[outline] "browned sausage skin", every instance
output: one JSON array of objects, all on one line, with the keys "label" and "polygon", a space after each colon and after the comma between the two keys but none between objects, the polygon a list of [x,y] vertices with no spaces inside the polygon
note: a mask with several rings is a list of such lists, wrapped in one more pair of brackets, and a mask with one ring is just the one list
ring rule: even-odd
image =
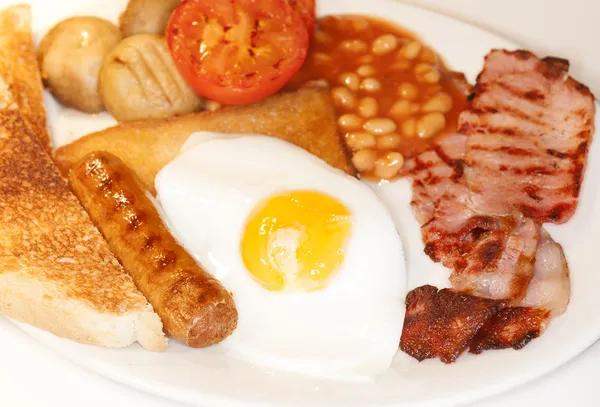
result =
[{"label": "browned sausage skin", "polygon": [[109,244],[112,250],[161,318],[167,333],[174,338],[192,347],[206,347],[220,342],[231,334],[237,326],[238,313],[230,293],[214,278],[200,267],[194,259],[177,242],[164,225],[156,208],[132,170],[114,155],[104,152],[95,152],[87,155],[70,170],[69,179],[71,187]]}]

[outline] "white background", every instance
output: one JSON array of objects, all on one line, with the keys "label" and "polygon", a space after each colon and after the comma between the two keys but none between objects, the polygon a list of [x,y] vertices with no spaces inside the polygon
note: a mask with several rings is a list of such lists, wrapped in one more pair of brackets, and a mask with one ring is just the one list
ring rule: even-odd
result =
[{"label": "white background", "polygon": [[[413,3],[457,17],[499,34],[539,54],[552,54],[570,59],[573,75],[590,86],[596,94],[600,96],[600,0],[408,0]],[[54,406],[69,407],[101,407],[126,405],[130,407],[180,407],[175,404],[134,391],[87,372],[43,348],[6,320],[0,317],[0,407]],[[596,397],[600,367],[600,343],[556,372],[528,385],[491,400],[475,403],[479,407],[491,407],[543,405],[547,407],[570,405],[583,407],[597,405]]]}]

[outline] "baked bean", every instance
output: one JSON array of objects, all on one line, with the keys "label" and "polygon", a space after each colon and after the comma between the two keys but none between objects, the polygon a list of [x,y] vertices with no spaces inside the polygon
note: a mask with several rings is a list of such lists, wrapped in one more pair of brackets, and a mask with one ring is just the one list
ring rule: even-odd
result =
[{"label": "baked bean", "polygon": [[396,176],[404,164],[404,159],[403,155],[397,152],[391,152],[387,154],[387,155],[376,160],[374,164],[374,172],[377,177],[384,179],[390,179],[395,176]]},{"label": "baked bean", "polygon": [[451,96],[445,92],[441,92],[436,95],[427,101],[422,107],[422,111],[426,113],[435,112],[447,113],[452,109],[453,103]]},{"label": "baked bean", "polygon": [[345,114],[339,117],[338,122],[339,126],[346,130],[352,130],[359,129],[363,124],[363,120],[358,116],[354,114]]},{"label": "baked bean", "polygon": [[394,132],[396,129],[396,123],[392,120],[388,118],[374,118],[366,121],[363,125],[363,129],[374,134],[386,134]]},{"label": "baked bean", "polygon": [[376,99],[372,97],[365,97],[359,102],[358,109],[359,114],[363,117],[368,118],[373,117],[377,115],[378,109],[378,104]]},{"label": "baked bean", "polygon": [[370,24],[368,20],[362,17],[352,17],[353,27],[355,31],[363,31],[367,30],[370,26]]},{"label": "baked bean", "polygon": [[398,95],[404,99],[411,100],[416,100],[419,95],[419,90],[416,85],[413,84],[408,82],[404,82],[399,85],[398,90]]},{"label": "baked bean", "polygon": [[401,125],[401,133],[406,137],[414,137],[416,133],[417,122],[416,119],[412,118],[411,119],[405,120]]},{"label": "baked bean", "polygon": [[344,87],[335,87],[331,92],[333,98],[336,103],[341,106],[346,108],[351,109],[355,107],[357,102],[356,98],[352,92],[348,88]]},{"label": "baked bean", "polygon": [[360,150],[366,148],[374,147],[376,143],[375,137],[373,134],[366,132],[350,132],[352,133],[347,133],[345,137],[347,145],[353,150]]},{"label": "baked bean", "polygon": [[431,84],[439,83],[441,76],[437,70],[433,66],[429,64],[422,63],[416,65],[414,69],[415,74],[418,81]]},{"label": "baked bean", "polygon": [[[330,28],[335,29],[341,30],[346,33],[351,34],[354,30],[354,16],[349,15],[344,18],[342,18],[335,16],[329,16],[325,17],[320,21],[319,28],[324,29]],[[293,0],[294,3],[297,0]]]},{"label": "baked bean", "polygon": [[411,68],[412,64],[410,61],[406,60],[399,60],[390,65],[388,70],[401,72],[409,70]]},{"label": "baked bean", "polygon": [[406,117],[410,115],[412,109],[413,103],[407,100],[400,100],[395,102],[390,109],[389,113],[393,118],[397,119],[401,119]]},{"label": "baked bean", "polygon": [[371,65],[362,65],[357,68],[357,74],[364,77],[367,77],[375,75],[376,71],[374,67]]},{"label": "baked bean", "polygon": [[324,53],[318,52],[317,52],[313,54],[312,58],[315,64],[320,65],[324,65],[333,63],[333,58],[329,55]]},{"label": "baked bean", "polygon": [[438,112],[430,113],[423,116],[417,123],[417,132],[420,138],[429,138],[435,135],[445,127],[446,123],[446,119],[443,114]]},{"label": "baked bean", "polygon": [[361,53],[366,51],[367,49],[367,45],[364,41],[357,39],[353,39],[351,40],[347,40],[343,41],[340,45],[341,48],[348,52],[353,53]]},{"label": "baked bean", "polygon": [[388,134],[377,136],[376,140],[376,144],[377,148],[384,149],[395,149],[400,145],[401,141],[401,136],[395,133]]},{"label": "baked bean", "polygon": [[359,58],[358,58],[357,62],[361,64],[371,64],[374,60],[374,59],[372,55],[364,55]]},{"label": "baked bean", "polygon": [[373,169],[376,158],[376,153],[371,149],[363,149],[355,152],[352,158],[352,161],[355,167],[359,171],[370,171]]},{"label": "baked bean", "polygon": [[[436,137],[447,131],[455,131],[456,118],[466,104],[466,94],[448,72],[443,60],[436,54],[434,49],[409,33],[391,24],[362,15],[319,17],[309,57],[288,88],[294,90],[315,80],[315,86],[321,86],[320,80],[324,79],[334,102],[338,129],[344,136],[344,142],[357,164],[360,175],[366,179],[396,178],[399,174],[390,163],[388,153],[399,153],[404,160],[413,157],[430,148]],[[445,119],[445,126],[440,131],[440,122]],[[441,114],[443,119],[429,114]]]},{"label": "baked bean", "polygon": [[430,48],[426,47],[424,47],[420,55],[420,60],[426,63],[432,64],[436,64],[437,60],[437,57],[435,53]]},{"label": "baked bean", "polygon": [[368,92],[376,92],[380,90],[381,90],[381,84],[377,79],[373,78],[364,78],[360,85],[360,89],[364,90]]},{"label": "baked bean", "polygon": [[425,82],[430,83],[430,84],[437,83],[440,81],[441,77],[440,73],[436,70],[432,70],[431,72],[427,73],[424,77]]},{"label": "baked bean", "polygon": [[399,54],[397,55],[410,60],[417,58],[422,49],[422,45],[420,42],[416,41],[411,41],[411,42],[402,47],[398,53]]},{"label": "baked bean", "polygon": [[340,26],[343,22],[335,16],[331,15],[327,15],[327,16],[322,17],[319,22],[320,28],[324,30],[325,29],[329,29],[337,27],[335,26]]},{"label": "baked bean", "polygon": [[386,34],[377,38],[373,43],[371,49],[373,54],[378,55],[383,55],[388,53],[392,51],[397,48],[398,42],[397,37],[392,34]]},{"label": "baked bean", "polygon": [[344,73],[340,75],[339,80],[340,83],[346,86],[351,90],[353,91],[357,91],[359,87],[360,83],[360,80],[357,74],[353,73]]},{"label": "baked bean", "polygon": [[314,38],[317,44],[324,45],[330,44],[333,40],[333,38],[328,34],[323,31],[319,30],[318,30],[314,32]]},{"label": "baked bean", "polygon": [[418,63],[420,64],[416,64],[414,68],[414,72],[416,76],[422,76],[427,73],[434,69],[434,68],[431,64],[423,63]]},{"label": "baked bean", "polygon": [[398,41],[398,47],[402,47],[413,41],[412,39],[403,37],[397,37]]}]

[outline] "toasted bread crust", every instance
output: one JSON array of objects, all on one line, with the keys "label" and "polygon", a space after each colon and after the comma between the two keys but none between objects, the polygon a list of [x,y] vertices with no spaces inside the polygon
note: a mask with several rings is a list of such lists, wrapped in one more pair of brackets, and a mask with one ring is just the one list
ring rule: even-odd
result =
[{"label": "toasted bread crust", "polygon": [[112,348],[120,348],[128,346],[137,340],[145,348],[152,351],[164,351],[166,344],[166,340],[162,330],[162,323],[156,316],[149,305],[137,312],[129,312],[119,315],[100,313],[94,308],[88,306],[84,303],[66,298],[49,284],[33,284],[29,275],[17,271],[0,274],[0,314],[8,316],[14,320],[31,325],[60,337],[71,339],[79,343]]},{"label": "toasted bread crust", "polygon": [[[17,112],[0,112],[0,213],[0,264],[6,261],[4,257],[15,258],[22,267],[32,266],[38,268],[32,275],[36,280],[64,284],[62,291],[67,297],[87,302],[100,312],[113,312],[120,313],[124,310],[141,309],[147,302],[137,291],[132,281],[122,269],[106,243],[64,181],[48,156],[35,138],[27,133],[26,127]],[[98,290],[108,290],[112,295],[98,295]],[[0,274],[6,272],[6,268],[0,268]]]},{"label": "toasted bread crust", "polygon": [[58,149],[54,157],[64,175],[68,174],[69,168],[89,153],[96,151],[105,151],[113,154],[134,170],[144,187],[154,193],[154,180],[157,173],[179,153],[181,147],[192,132],[207,131],[226,133],[255,133],[273,136],[294,144],[319,157],[332,166],[355,177],[356,171],[352,164],[344,142],[337,129],[335,115],[327,90],[303,89],[295,92],[278,94],[253,105],[228,107],[216,112],[204,112],[163,120],[152,120],[122,124],[100,132],[94,133]]},{"label": "toasted bread crust", "polygon": [[[123,343],[108,338],[119,336],[117,319],[124,317],[132,319],[128,329],[137,332],[133,318],[145,322],[146,326],[139,327],[140,332],[151,326],[150,332],[145,331],[145,337],[130,336],[128,344],[136,340],[157,350],[164,349],[166,343],[159,318],[120,265],[61,175],[28,121],[41,108],[30,101],[30,112],[19,107],[19,101],[27,96],[19,92],[27,86],[17,85],[29,81],[37,84],[41,93],[41,83],[21,76],[26,75],[18,69],[2,70],[0,76],[5,82],[14,84],[9,93],[5,93],[6,103],[0,112],[0,312],[9,316],[75,340],[112,346],[116,343]],[[6,66],[8,60],[17,61],[22,54],[33,55],[33,48],[12,49],[13,54],[0,53],[0,66]],[[7,21],[15,13],[10,9],[0,15],[0,21]],[[99,332],[95,323],[103,319],[110,319],[104,326],[105,332]],[[14,26],[18,28],[29,21],[27,13],[20,10],[26,21],[22,24],[13,20]]]},{"label": "toasted bread crust", "polygon": [[46,114],[43,102],[43,86],[31,35],[31,20],[30,7],[26,5],[19,5],[4,10],[0,15],[0,109],[10,108],[13,104],[19,110],[30,133],[37,136],[46,150],[51,151],[50,137],[46,127]]}]

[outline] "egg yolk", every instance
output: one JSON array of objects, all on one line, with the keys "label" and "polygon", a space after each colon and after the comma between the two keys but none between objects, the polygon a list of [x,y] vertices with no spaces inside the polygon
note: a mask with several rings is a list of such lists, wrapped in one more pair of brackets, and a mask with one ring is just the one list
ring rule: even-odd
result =
[{"label": "egg yolk", "polygon": [[273,290],[313,291],[325,288],[327,280],[342,263],[344,259],[346,242],[351,228],[351,212],[337,199],[320,192],[310,191],[295,191],[278,195],[269,198],[257,206],[249,217],[241,242],[241,254],[246,267],[253,277],[266,289]]}]

